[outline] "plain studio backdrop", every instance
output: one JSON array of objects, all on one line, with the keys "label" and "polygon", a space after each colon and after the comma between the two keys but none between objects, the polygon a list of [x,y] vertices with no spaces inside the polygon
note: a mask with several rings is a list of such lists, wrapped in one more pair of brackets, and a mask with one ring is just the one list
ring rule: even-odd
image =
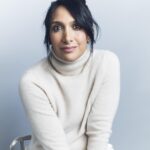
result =
[{"label": "plain studio backdrop", "polygon": [[[121,64],[121,87],[120,104],[113,126],[113,130],[111,138],[111,144],[112,142],[116,150],[150,150],[150,108],[149,110],[150,102],[150,34],[150,0],[87,0],[88,5],[93,13],[94,17],[98,22],[101,28],[101,34],[95,46],[97,48],[108,49],[115,52],[118,56]],[[10,143],[14,137],[22,135],[30,134],[30,128],[22,106],[18,92],[18,83],[20,78],[24,71],[37,61],[46,56],[46,50],[43,44],[44,30],[43,22],[47,9],[50,4],[51,0],[0,0],[0,150],[8,150]]]}]

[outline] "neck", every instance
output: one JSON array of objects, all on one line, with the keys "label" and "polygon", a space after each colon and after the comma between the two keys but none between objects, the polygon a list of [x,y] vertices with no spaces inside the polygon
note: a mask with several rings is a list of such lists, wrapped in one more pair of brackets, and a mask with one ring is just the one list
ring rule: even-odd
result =
[{"label": "neck", "polygon": [[48,58],[51,64],[55,70],[56,71],[61,74],[66,75],[76,75],[82,72],[83,69],[90,56],[90,52],[91,53],[89,49],[87,49],[79,58],[73,61],[67,61],[62,59],[57,56],[56,55],[53,50],[52,52],[51,50],[51,52]]}]

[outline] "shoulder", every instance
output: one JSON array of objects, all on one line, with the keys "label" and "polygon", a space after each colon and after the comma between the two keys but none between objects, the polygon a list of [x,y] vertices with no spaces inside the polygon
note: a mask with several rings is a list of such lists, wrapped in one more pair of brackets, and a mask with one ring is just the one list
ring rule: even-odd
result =
[{"label": "shoulder", "polygon": [[119,60],[119,59],[116,53],[113,52],[113,51],[101,49],[95,49],[93,52],[93,54],[94,58],[98,58],[96,59],[100,58],[104,58],[105,57],[107,59],[114,59]]},{"label": "shoulder", "polygon": [[93,61],[97,63],[98,64],[102,63],[106,65],[112,63],[120,64],[119,58],[117,54],[112,51],[108,50],[100,49],[95,49],[93,52],[93,58],[92,56]]},{"label": "shoulder", "polygon": [[100,76],[104,75],[104,77],[107,73],[112,72],[116,72],[117,70],[117,73],[120,69],[120,62],[118,57],[117,54],[112,51],[108,50],[99,49],[95,49],[92,54],[91,57],[91,64],[90,69],[91,67],[93,71],[96,75]]},{"label": "shoulder", "polygon": [[40,76],[44,74],[45,70],[47,70],[48,63],[47,58],[44,58],[42,59],[33,65],[24,72],[20,79],[20,83],[23,83],[35,80]]}]

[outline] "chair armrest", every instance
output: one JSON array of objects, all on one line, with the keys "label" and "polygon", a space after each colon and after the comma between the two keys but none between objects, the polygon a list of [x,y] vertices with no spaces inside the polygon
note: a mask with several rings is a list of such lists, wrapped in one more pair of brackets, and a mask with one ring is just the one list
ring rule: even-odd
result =
[{"label": "chair armrest", "polygon": [[13,140],[10,145],[9,148],[10,146],[10,150],[13,150],[15,146],[19,143],[21,147],[21,150],[25,150],[24,143],[24,141],[31,140],[31,135],[24,135],[26,136],[21,136],[17,137],[14,139]]}]

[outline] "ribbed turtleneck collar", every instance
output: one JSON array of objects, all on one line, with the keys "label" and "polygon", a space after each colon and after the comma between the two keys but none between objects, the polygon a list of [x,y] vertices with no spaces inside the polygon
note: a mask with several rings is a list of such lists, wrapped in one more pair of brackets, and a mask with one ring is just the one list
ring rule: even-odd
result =
[{"label": "ribbed turtleneck collar", "polygon": [[54,69],[61,74],[66,75],[76,75],[80,73],[83,69],[90,56],[90,52],[91,53],[89,49],[87,49],[77,60],[73,61],[69,62],[71,61],[67,61],[63,60],[55,55],[55,54],[52,50],[49,56],[49,60]]}]

